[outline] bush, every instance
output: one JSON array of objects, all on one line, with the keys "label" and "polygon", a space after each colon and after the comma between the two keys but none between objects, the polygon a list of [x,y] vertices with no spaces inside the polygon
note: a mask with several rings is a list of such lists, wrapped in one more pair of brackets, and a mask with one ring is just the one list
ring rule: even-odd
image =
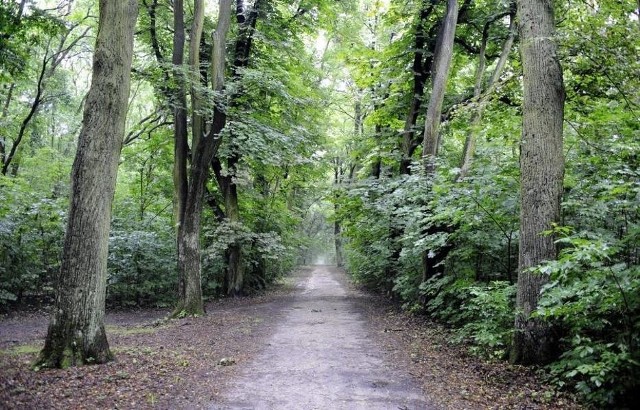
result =
[{"label": "bush", "polygon": [[108,260],[108,273],[107,304],[121,306],[152,306],[165,307],[171,305],[175,300],[175,292],[177,281],[175,250],[174,241],[169,237],[163,237],[158,233],[146,231],[133,231],[113,230],[110,236],[110,250]]},{"label": "bush", "polygon": [[53,295],[53,285],[59,266],[64,231],[65,207],[64,201],[55,199],[40,199],[28,194],[16,199],[23,205],[14,207],[0,217],[0,307],[6,307],[11,304],[30,303],[38,303],[50,301]]},{"label": "bush", "polygon": [[286,272],[295,264],[295,249],[283,245],[281,236],[275,232],[268,232],[260,233],[251,231],[247,226],[241,223],[231,223],[226,221],[217,225],[213,230],[206,233],[209,244],[205,249],[204,272],[203,279],[205,295],[210,296],[219,296],[223,290],[224,276],[226,268],[226,262],[225,253],[232,244],[242,244],[243,260],[245,267],[245,291],[253,291],[262,289]]},{"label": "bush", "polygon": [[628,265],[624,263],[613,263],[620,251],[617,247],[586,234],[568,235],[560,241],[565,248],[557,260],[538,267],[539,274],[549,274],[551,282],[544,288],[537,315],[559,323],[564,335],[561,348],[563,352],[559,360],[551,365],[550,369],[556,383],[560,386],[572,386],[590,401],[600,406],[629,401],[632,393],[640,384],[637,375],[640,371],[640,268],[636,265]]},{"label": "bush", "polygon": [[493,359],[507,359],[514,330],[514,313],[516,286],[508,282],[502,281],[496,281],[489,284],[477,285],[467,288],[470,296],[467,302],[463,304],[462,308],[466,313],[467,323],[463,325],[459,333],[473,344],[471,350],[474,354]]}]

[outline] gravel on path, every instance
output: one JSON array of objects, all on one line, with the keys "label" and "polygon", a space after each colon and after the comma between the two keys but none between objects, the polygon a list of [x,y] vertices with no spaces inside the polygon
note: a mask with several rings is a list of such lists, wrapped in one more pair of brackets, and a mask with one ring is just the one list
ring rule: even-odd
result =
[{"label": "gravel on path", "polygon": [[311,275],[298,285],[294,300],[261,353],[241,370],[241,375],[230,383],[229,391],[222,393],[222,403],[211,404],[212,409],[388,409],[435,409],[426,399],[415,381],[407,374],[386,360],[384,352],[370,335],[364,319],[354,304],[353,298],[358,297],[343,286],[343,273],[331,266],[316,266]]}]

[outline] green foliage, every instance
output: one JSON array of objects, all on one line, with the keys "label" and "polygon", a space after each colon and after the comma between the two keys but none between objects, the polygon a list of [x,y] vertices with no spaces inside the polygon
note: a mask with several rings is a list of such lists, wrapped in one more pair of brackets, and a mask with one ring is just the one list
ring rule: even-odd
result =
[{"label": "green foliage", "polygon": [[590,402],[603,408],[632,399],[633,389],[637,388],[638,381],[636,377],[640,365],[637,355],[629,351],[627,344],[603,343],[599,341],[595,341],[588,337],[576,335],[567,344],[567,350],[561,355],[560,359],[549,366],[553,380],[560,387],[571,385]]},{"label": "green foliage", "polygon": [[[267,2],[259,17],[249,62],[225,88],[236,99],[223,107],[229,116],[218,158],[239,158],[233,178],[239,193],[240,224],[224,222],[224,200],[214,183],[208,185],[209,206],[203,211],[203,287],[206,298],[222,294],[227,251],[231,245],[241,244],[248,290],[261,289],[300,264],[335,257],[335,240],[341,243],[345,265],[356,281],[398,298],[405,308],[450,326],[472,352],[493,360],[506,357],[512,335],[518,248],[519,202],[518,140],[521,132],[521,65],[514,50],[486,106],[480,125],[469,130],[478,105],[472,94],[483,25],[509,8],[505,0],[473,2],[460,16],[456,33],[457,42],[444,107],[436,176],[427,179],[421,170],[419,145],[428,95],[424,97],[413,129],[417,146],[411,175],[398,175],[403,133],[412,99],[416,37],[423,29],[427,44],[434,39],[446,4],[437,2],[421,28],[418,23],[423,1],[353,2],[314,0],[293,4],[281,1]],[[535,269],[549,278],[536,315],[555,324],[560,332],[559,359],[548,367],[557,385],[578,391],[598,407],[630,404],[637,386],[640,312],[640,144],[638,119],[640,66],[634,2],[557,3],[559,53],[565,78],[565,187],[561,224],[548,234],[558,236],[559,258]],[[143,2],[138,23],[136,66],[128,123],[129,134],[121,158],[110,239],[108,304],[124,306],[172,304],[176,285],[175,224],[173,213],[173,151],[169,91],[175,87],[170,59],[172,44],[172,9],[162,2]],[[14,160],[15,176],[0,178],[0,308],[51,297],[59,265],[67,205],[68,181],[90,58],[83,58],[86,40],[82,40],[45,73],[45,93]],[[18,18],[18,2],[0,3],[0,82],[2,142],[8,150],[35,97],[37,77],[65,34],[68,44],[89,25],[84,5],[41,12],[27,1],[27,13]],[[500,18],[488,30],[486,82],[506,35],[507,24]],[[473,131],[478,145],[473,167],[464,179],[457,180],[464,141]],[[209,69],[210,36],[202,36],[202,74]],[[424,261],[434,262],[445,271],[423,282]],[[213,109],[209,84],[191,84],[206,96],[202,114]],[[204,33],[211,33],[216,23],[207,15]],[[423,64],[431,58],[430,44],[424,45]]]},{"label": "green foliage", "polygon": [[26,7],[21,11],[17,1],[2,1],[0,5],[0,49],[0,83],[12,80],[14,76],[22,76],[29,62],[30,53],[33,46],[45,41],[47,37],[63,31],[64,23],[55,17],[27,3]]},{"label": "green foliage", "polygon": [[110,234],[110,250],[108,260],[108,276],[107,301],[110,305],[125,306],[156,306],[163,307],[170,306],[175,298],[175,290],[177,281],[175,255],[175,245],[170,235],[152,231],[129,230],[119,227],[120,223],[116,222]]},{"label": "green foliage", "polygon": [[474,283],[467,278],[457,278],[452,275],[443,275],[439,277],[434,277],[419,285],[420,294],[425,300],[424,307],[425,311],[434,319],[453,327],[461,327],[467,320],[470,313],[463,309],[464,305],[471,299],[467,289]]},{"label": "green foliage", "polygon": [[558,241],[566,247],[558,259],[538,268],[540,273],[549,275],[551,281],[544,289],[538,312],[540,316],[562,325],[564,347],[562,357],[550,367],[555,380],[560,386],[571,385],[591,401],[604,406],[618,401],[638,387],[638,381],[635,376],[640,370],[640,356],[638,352],[640,345],[640,267],[614,262],[619,249],[599,239],[593,239],[584,234],[572,234],[571,229],[563,228],[558,231],[571,234]]},{"label": "green foliage", "polygon": [[[349,107],[358,100],[365,119],[362,133],[342,125],[335,128],[338,157],[356,170],[354,179],[336,184],[334,198],[348,270],[358,281],[398,297],[407,309],[423,313],[456,329],[459,340],[470,344],[472,351],[495,360],[506,356],[512,335],[519,232],[519,198],[518,141],[521,131],[521,66],[516,52],[511,55],[477,129],[469,130],[478,105],[469,97],[474,86],[481,26],[510,7],[506,2],[479,2],[461,13],[456,33],[457,44],[444,107],[436,176],[430,180],[421,175],[421,163],[414,164],[411,176],[398,175],[398,161],[404,143],[400,140],[412,95],[413,53],[420,2],[391,2],[378,19],[381,4],[364,6],[356,23],[366,27],[348,47],[337,46],[348,63],[351,98],[334,111],[348,124],[352,124]],[[550,283],[544,290],[538,315],[558,325],[562,338],[558,360],[550,368],[558,384],[583,392],[588,401],[600,407],[629,404],[637,383],[633,375],[638,373],[638,277],[640,232],[639,135],[637,116],[640,69],[638,54],[636,6],[631,2],[605,2],[596,6],[586,3],[559,4],[558,38],[567,94],[565,113],[565,183],[561,227],[550,233],[559,237],[560,258],[538,268],[539,274],[550,275]],[[498,19],[488,31],[486,80],[506,35],[506,22]],[[478,145],[472,170],[462,181],[457,179],[464,140],[473,131]],[[423,262],[435,259],[445,271],[421,284]],[[438,5],[426,20],[426,32],[437,26],[442,11]],[[370,167],[379,159],[383,168],[379,179],[371,179]],[[424,124],[421,112],[414,127],[418,136]],[[420,156],[419,146],[413,159]]]},{"label": "green foliage", "polygon": [[[495,281],[488,283],[481,283],[462,278],[457,278],[453,275],[444,275],[440,277],[433,278],[419,285],[421,298],[425,301],[421,306],[430,317],[453,328],[457,342],[463,342],[468,345],[471,353],[488,359],[505,359],[508,355],[513,332],[515,298],[516,286],[506,281]],[[416,309],[420,305],[413,305]]]},{"label": "green foliage", "polygon": [[33,161],[43,161],[43,166],[36,168],[29,167],[29,172],[19,177],[0,177],[0,308],[10,303],[37,303],[50,301],[53,294],[54,281],[57,274],[64,233],[67,203],[66,195],[67,191],[64,174],[68,171],[69,163],[52,150],[45,148],[38,151],[33,157]]},{"label": "green foliage", "polygon": [[471,297],[462,307],[467,315],[465,323],[458,332],[472,343],[471,351],[475,354],[492,359],[507,359],[513,333],[514,313],[516,286],[508,282],[502,281],[497,281],[484,285],[471,286],[467,290]]},{"label": "green foliage", "polygon": [[372,180],[368,180],[352,187],[347,191],[346,195],[336,192],[334,196],[338,211],[335,217],[342,226],[342,235],[347,241],[345,245],[345,252],[346,266],[356,280],[372,288],[382,289],[388,291],[393,287],[394,262],[392,256],[396,248],[392,232],[392,201],[385,195],[396,188],[398,184],[387,184]]}]

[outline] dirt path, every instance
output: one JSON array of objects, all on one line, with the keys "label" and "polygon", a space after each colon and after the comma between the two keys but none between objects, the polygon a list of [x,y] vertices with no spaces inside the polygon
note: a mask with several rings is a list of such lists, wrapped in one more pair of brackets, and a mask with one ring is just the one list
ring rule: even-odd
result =
[{"label": "dirt path", "polygon": [[421,390],[410,377],[397,369],[385,359],[385,353],[371,337],[365,323],[353,300],[358,296],[346,289],[343,274],[336,269],[328,266],[317,266],[310,275],[298,284],[293,304],[279,322],[264,349],[255,359],[238,369],[242,373],[229,383],[228,390],[222,393],[221,402],[211,406],[215,409],[426,409],[434,408],[424,397]]},{"label": "dirt path", "polygon": [[[251,297],[209,301],[205,317],[162,320],[169,310],[145,309],[108,313],[106,331],[116,360],[104,365],[75,367],[63,370],[45,369],[35,372],[30,368],[42,346],[48,320],[46,312],[34,313],[18,312],[0,316],[0,408],[17,409],[93,410],[98,409],[377,409],[577,409],[582,407],[570,397],[555,392],[535,375],[535,371],[501,362],[488,363],[469,355],[466,346],[452,343],[452,334],[441,326],[402,311],[383,296],[372,294],[351,284],[343,273],[331,266],[300,267],[290,278],[265,292]],[[231,366],[220,365],[222,358],[234,362]]]}]

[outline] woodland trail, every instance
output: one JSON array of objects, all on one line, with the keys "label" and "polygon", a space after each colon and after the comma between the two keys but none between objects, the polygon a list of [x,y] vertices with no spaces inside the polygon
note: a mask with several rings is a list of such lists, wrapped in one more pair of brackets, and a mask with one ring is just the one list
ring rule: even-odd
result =
[{"label": "woodland trail", "polygon": [[426,400],[421,390],[411,377],[398,369],[385,356],[383,349],[371,338],[365,322],[353,301],[359,296],[346,288],[344,274],[334,267],[326,266],[316,266],[310,276],[303,278],[297,285],[293,302],[277,324],[273,334],[262,351],[242,368],[237,369],[240,373],[221,394],[221,401],[211,405],[212,409],[429,409],[436,408]]},{"label": "woodland trail", "polygon": [[[307,266],[299,269],[283,282],[260,295],[214,300],[207,303],[207,316],[166,320],[169,309],[145,309],[116,311],[108,313],[106,331],[117,360],[104,365],[72,367],[64,370],[45,369],[35,372],[30,368],[43,344],[48,322],[48,312],[15,312],[0,316],[0,408],[15,409],[91,410],[100,409],[214,409],[218,410],[237,409],[444,409],[574,409],[583,408],[570,397],[548,393],[551,389],[537,378],[534,370],[497,362],[488,363],[469,355],[466,346],[452,343],[452,333],[421,317],[405,313],[383,296],[372,294],[350,283],[343,271],[327,266]],[[427,400],[420,388],[430,395]]]}]

